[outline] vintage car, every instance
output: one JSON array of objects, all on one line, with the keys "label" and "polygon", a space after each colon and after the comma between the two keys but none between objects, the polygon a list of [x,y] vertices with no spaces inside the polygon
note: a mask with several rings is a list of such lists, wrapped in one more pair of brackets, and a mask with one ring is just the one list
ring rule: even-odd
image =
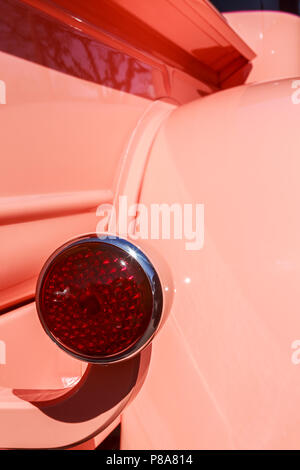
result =
[{"label": "vintage car", "polygon": [[298,400],[300,389],[300,195],[299,172],[300,75],[298,2],[238,2],[191,0],[0,0],[0,104],[1,144],[0,191],[0,447],[4,449],[69,449],[119,448],[123,450],[154,449],[287,449],[300,447]]}]

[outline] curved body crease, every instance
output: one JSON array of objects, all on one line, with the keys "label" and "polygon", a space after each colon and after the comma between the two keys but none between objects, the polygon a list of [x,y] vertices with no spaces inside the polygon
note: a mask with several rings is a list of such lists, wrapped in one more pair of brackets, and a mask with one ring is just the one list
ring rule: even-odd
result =
[{"label": "curved body crease", "polygon": [[[300,280],[299,161],[300,64],[299,45],[300,17],[288,13],[264,11],[221,13],[206,0],[108,1],[89,1],[89,6],[82,0],[0,0],[0,261],[0,448],[14,449],[35,448],[95,448],[121,423],[121,449],[299,449],[298,410],[300,349],[299,284]],[[131,238],[122,226],[117,228],[118,237],[131,239],[134,254],[135,244],[154,271],[161,294],[162,322],[154,326],[135,356],[122,360],[89,363],[50,339],[38,318],[35,295],[37,281],[48,258],[55,263],[58,248],[78,238],[110,229],[112,222],[122,215],[124,199],[130,216]],[[153,229],[152,208],[172,207],[168,231]],[[141,293],[149,281],[149,305],[156,305],[153,278],[141,276]],[[147,236],[141,236],[141,209],[150,217]],[[100,219],[107,210],[111,210],[104,226]],[[120,296],[117,276],[114,296]],[[68,292],[53,290],[53,297]],[[91,275],[96,286],[102,282]],[[177,219],[181,224],[175,235]],[[76,304],[83,310],[81,298]]]}]

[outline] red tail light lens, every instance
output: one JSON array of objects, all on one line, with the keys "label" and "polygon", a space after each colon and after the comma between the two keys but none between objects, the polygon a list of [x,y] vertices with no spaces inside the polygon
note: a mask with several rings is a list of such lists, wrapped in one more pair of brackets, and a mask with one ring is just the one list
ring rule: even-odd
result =
[{"label": "red tail light lens", "polygon": [[104,363],[113,362],[127,358],[141,350],[151,339],[160,321],[162,309],[162,290],[158,276],[148,258],[136,247],[125,239],[99,239],[96,235],[78,239],[62,247],[53,254],[44,267],[39,278],[36,297],[38,313],[45,330],[54,341],[66,351],[86,361]]}]

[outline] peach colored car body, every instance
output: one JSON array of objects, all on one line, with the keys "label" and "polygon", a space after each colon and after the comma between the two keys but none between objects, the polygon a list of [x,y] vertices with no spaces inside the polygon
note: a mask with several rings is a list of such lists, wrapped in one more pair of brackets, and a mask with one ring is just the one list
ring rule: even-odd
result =
[{"label": "peach colored car body", "polygon": [[[171,15],[170,22],[160,21],[151,6],[125,0],[105,1],[101,17],[95,1],[85,12],[85,2],[28,0],[0,2],[1,15],[9,25],[0,38],[0,120],[1,124],[0,221],[0,447],[5,448],[95,448],[121,420],[121,449],[185,449],[299,448],[298,407],[300,380],[298,366],[300,254],[298,129],[300,104],[299,17],[276,12],[246,12],[221,15],[205,0],[156,1],[162,13]],[[187,252],[183,240],[142,241],[149,258],[156,252],[166,260],[173,281],[162,284],[169,289],[170,316],[149,348],[130,361],[105,367],[83,363],[60,350],[47,336],[39,323],[34,302],[35,283],[44,262],[57,247],[80,234],[94,232],[98,221],[96,209],[99,204],[113,202],[117,208],[119,195],[126,195],[131,203],[204,203],[205,212],[204,248]],[[32,29],[24,31],[24,16]],[[125,22],[137,24],[136,33]],[[174,35],[173,23],[180,26]]]}]

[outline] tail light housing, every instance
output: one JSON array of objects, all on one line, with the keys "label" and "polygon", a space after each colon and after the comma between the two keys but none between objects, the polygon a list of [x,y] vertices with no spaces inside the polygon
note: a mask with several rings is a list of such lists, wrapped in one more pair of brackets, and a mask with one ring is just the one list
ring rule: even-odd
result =
[{"label": "tail light housing", "polygon": [[45,264],[38,279],[36,298],[37,309],[40,320],[46,332],[57,345],[70,354],[82,360],[97,363],[109,363],[124,360],[140,352],[151,340],[161,321],[163,302],[162,288],[158,275],[148,257],[138,248],[127,240],[120,238],[100,238],[94,234],[73,240],[55,251]]}]

